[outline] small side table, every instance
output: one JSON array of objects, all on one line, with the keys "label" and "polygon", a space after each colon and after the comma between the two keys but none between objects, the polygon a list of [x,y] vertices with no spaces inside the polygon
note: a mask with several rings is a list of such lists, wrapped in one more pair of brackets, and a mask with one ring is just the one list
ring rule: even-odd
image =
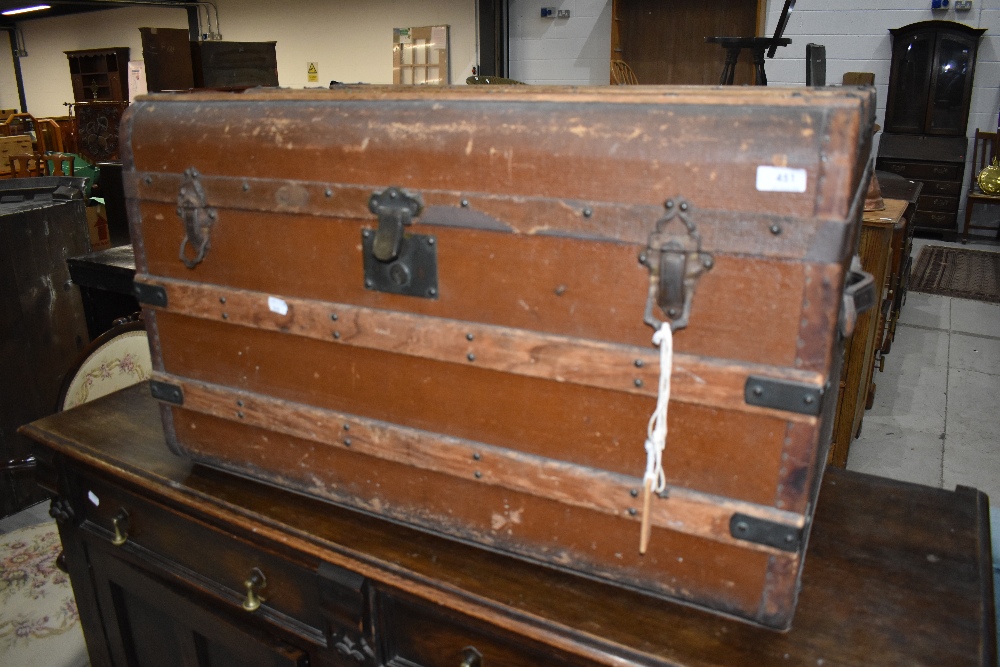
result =
[{"label": "small side table", "polygon": [[116,319],[129,316],[140,309],[133,291],[133,281],[135,273],[135,263],[132,245],[123,245],[75,257],[71,257],[66,260],[71,278],[80,289],[89,337],[93,340],[102,333],[110,329]]}]

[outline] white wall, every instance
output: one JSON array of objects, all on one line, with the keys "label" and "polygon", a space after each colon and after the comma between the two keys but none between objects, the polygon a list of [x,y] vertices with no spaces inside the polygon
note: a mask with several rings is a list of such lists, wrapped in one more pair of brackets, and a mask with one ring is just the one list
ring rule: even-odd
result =
[{"label": "white wall", "polygon": [[[979,43],[973,93],[967,135],[973,137],[976,129],[995,131],[1000,111],[1000,0],[975,0],[971,11],[931,10],[929,0],[840,0],[834,10],[828,0],[799,0],[790,16],[784,35],[792,39],[792,44],[777,51],[775,59],[767,61],[766,67],[769,83],[780,85],[805,85],[805,51],[807,43],[823,44],[826,48],[828,84],[840,83],[844,71],[874,72],[877,92],[877,122],[883,126],[891,56],[890,29],[925,20],[947,20],[986,30]],[[768,0],[767,35],[773,34],[782,5],[782,0]],[[982,222],[1000,220],[1000,207],[976,207],[975,219]],[[974,175],[966,164],[965,190]],[[965,216],[964,201],[959,213],[960,225]],[[971,138],[968,160],[971,164]]]},{"label": "white wall", "polygon": [[[609,83],[610,67],[611,0],[510,0],[509,43],[510,64],[509,69],[511,78],[533,84],[605,85]],[[570,10],[570,19],[541,19],[541,7]]]},{"label": "white wall", "polygon": [[[216,0],[223,38],[230,41],[275,41],[280,85],[286,87],[326,86],[330,80],[349,82],[392,83],[392,28],[450,24],[451,81],[463,83],[476,63],[475,3],[471,0],[341,0],[333,3],[322,0]],[[186,11],[170,8],[133,7],[55,18],[21,22],[28,56],[21,59],[28,109],[35,116],[66,115],[64,104],[73,100],[67,59],[62,51],[129,45],[132,59],[141,60],[140,27],[187,27]],[[19,107],[16,86],[4,33],[0,33],[0,108]],[[307,77],[307,62],[319,62],[319,84],[309,84]]]}]

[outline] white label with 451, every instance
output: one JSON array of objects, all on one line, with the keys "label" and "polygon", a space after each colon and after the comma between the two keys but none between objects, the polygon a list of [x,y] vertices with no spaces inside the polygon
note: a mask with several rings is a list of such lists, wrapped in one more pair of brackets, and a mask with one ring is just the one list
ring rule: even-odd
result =
[{"label": "white label with 451", "polygon": [[768,166],[758,166],[756,176],[756,190],[764,192],[781,192],[804,193],[807,187],[807,173],[805,169]]}]

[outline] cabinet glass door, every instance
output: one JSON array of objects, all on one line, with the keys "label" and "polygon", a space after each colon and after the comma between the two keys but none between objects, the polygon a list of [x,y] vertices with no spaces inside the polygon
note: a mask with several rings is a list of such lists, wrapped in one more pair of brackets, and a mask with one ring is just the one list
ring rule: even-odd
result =
[{"label": "cabinet glass door", "polygon": [[972,82],[971,69],[976,43],[965,36],[942,33],[938,37],[927,114],[927,130],[929,134],[964,136],[966,130],[969,98],[969,88]]},{"label": "cabinet glass door", "polygon": [[885,129],[890,132],[901,133],[920,134],[924,132],[927,109],[926,103],[931,83],[931,73],[935,39],[933,34],[924,32],[908,36],[903,44],[894,45],[892,67],[894,79],[887,102]]}]

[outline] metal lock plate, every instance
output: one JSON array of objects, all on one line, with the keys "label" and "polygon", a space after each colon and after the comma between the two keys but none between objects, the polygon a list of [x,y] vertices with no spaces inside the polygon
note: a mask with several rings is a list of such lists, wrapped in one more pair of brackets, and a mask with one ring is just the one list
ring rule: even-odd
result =
[{"label": "metal lock plate", "polygon": [[368,208],[379,217],[378,230],[362,229],[362,245],[365,288],[395,294],[436,299],[438,294],[436,239],[432,235],[406,234],[405,229],[424,209],[419,195],[408,193],[398,188],[393,187],[371,195]]},{"label": "metal lock plate", "polygon": [[[694,289],[700,275],[714,266],[712,255],[701,250],[701,238],[690,216],[692,208],[688,202],[681,199],[665,202],[666,214],[656,224],[655,228],[650,234],[646,250],[639,260],[650,269],[650,285],[644,317],[644,321],[656,330],[661,324],[656,307],[665,315],[673,331],[686,327],[689,319]],[[675,220],[680,222],[676,225],[670,225]]]}]

